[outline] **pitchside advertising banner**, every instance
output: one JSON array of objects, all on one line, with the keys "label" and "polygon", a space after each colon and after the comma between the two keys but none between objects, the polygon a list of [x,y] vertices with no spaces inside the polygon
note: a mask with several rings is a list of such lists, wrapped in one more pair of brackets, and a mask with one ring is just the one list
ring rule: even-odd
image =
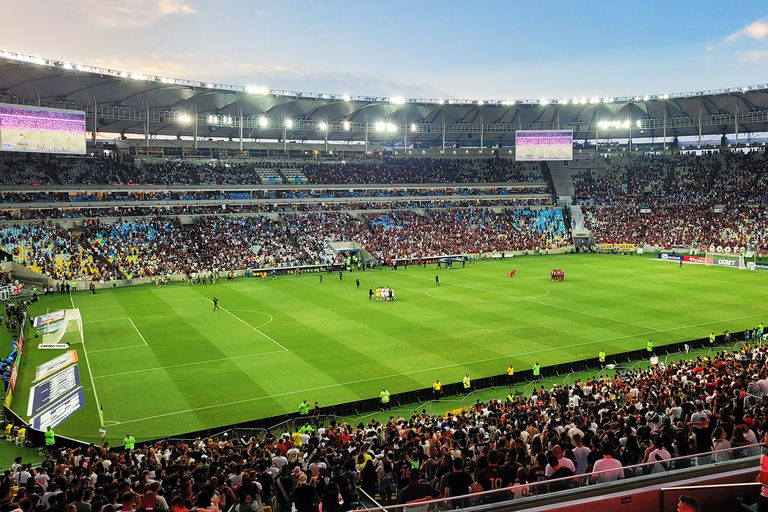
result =
[{"label": "pitchside advertising banner", "polygon": [[38,413],[46,407],[55,402],[66,393],[80,385],[79,366],[76,364],[69,367],[32,387],[30,391],[30,397],[27,416],[32,416]]},{"label": "pitchside advertising banner", "polygon": [[77,352],[74,350],[70,350],[65,353],[41,365],[36,368],[36,374],[34,382],[36,382],[54,373],[72,363],[78,361]]},{"label": "pitchside advertising banner", "polygon": [[62,423],[85,405],[83,388],[80,384],[79,365],[75,364],[78,360],[76,350],[71,350],[41,365],[36,368],[36,384],[31,388],[28,409],[28,416],[34,415],[30,420],[30,427],[39,430],[43,430],[47,427],[55,428]]},{"label": "pitchside advertising banner", "polygon": [[48,427],[55,428],[62,423],[85,405],[83,387],[77,388],[55,404],[34,417],[30,421],[30,426],[36,430],[43,431]]}]

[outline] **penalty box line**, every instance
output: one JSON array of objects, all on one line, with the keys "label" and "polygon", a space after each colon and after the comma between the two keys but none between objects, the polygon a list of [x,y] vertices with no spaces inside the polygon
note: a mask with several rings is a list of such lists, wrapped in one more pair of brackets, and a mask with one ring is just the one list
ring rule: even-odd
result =
[{"label": "penalty box line", "polygon": [[[446,365],[425,369],[416,370],[383,376],[375,377],[299,390],[290,391],[261,397],[257,397],[230,402],[213,404],[206,406],[123,421],[118,423],[125,424],[150,420],[227,406],[237,405],[298,394],[304,394],[322,390],[385,379],[389,379],[433,371],[442,369],[453,368],[525,355],[531,355],[563,349],[565,347],[551,347],[551,348],[481,359]],[[609,341],[641,336],[648,333],[634,334],[570,345],[570,347],[589,345]],[[723,321],[716,321],[699,324],[679,327],[654,332],[665,332],[694,327],[698,327]],[[729,319],[724,321],[733,321],[761,316],[760,314]],[[172,367],[159,368],[139,371],[148,371],[172,368]],[[225,358],[223,359],[205,362],[213,362],[231,359],[234,358]],[[137,372],[125,372],[117,375],[125,375]],[[201,363],[192,363],[176,366],[186,366],[192,364],[203,364]],[[250,356],[238,356],[237,358]],[[105,376],[96,378],[110,377]]]},{"label": "penalty box line", "polygon": [[134,345],[122,347],[114,347],[103,349],[93,349],[89,352],[96,353],[110,351],[127,349],[132,348],[138,348],[148,346],[148,344],[146,340],[133,321],[131,317],[127,316],[123,317],[119,317],[110,319],[93,320],[81,322],[84,324],[89,323],[93,323],[112,322],[122,320],[128,320],[138,335],[141,339],[143,343],[142,345]]},{"label": "penalty box line", "polygon": [[[266,338],[286,352],[290,351],[284,346],[257,328],[251,325],[247,322],[228,310],[220,306],[217,307],[239,321],[248,327],[262,336]],[[205,298],[211,303],[214,302],[210,299]]]}]

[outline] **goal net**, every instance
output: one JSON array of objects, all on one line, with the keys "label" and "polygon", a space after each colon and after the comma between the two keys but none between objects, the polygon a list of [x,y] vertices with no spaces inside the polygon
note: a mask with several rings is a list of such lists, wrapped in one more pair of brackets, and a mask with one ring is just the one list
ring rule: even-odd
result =
[{"label": "goal net", "polygon": [[[79,309],[68,309],[64,311],[64,317],[58,325],[58,329],[48,332],[44,332],[42,336],[43,344],[57,344],[61,342],[67,332],[78,332],[82,335],[82,321]],[[51,324],[52,327],[58,324]]]},{"label": "goal net", "polygon": [[741,254],[733,254],[723,253],[707,252],[705,264],[708,266],[722,266],[734,268],[738,268],[739,270],[743,270],[747,269],[744,256]]}]

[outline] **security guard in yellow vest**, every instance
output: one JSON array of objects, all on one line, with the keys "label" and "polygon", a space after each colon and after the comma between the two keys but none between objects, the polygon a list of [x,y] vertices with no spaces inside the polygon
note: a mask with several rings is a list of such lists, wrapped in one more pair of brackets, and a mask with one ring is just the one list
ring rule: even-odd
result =
[{"label": "security guard in yellow vest", "polygon": [[604,350],[605,349],[601,349],[599,353],[599,361],[601,364],[605,363],[606,358],[606,354]]},{"label": "security guard in yellow vest", "polygon": [[439,401],[441,394],[442,385],[441,384],[438,378],[434,383],[433,386],[433,396],[434,400]]}]

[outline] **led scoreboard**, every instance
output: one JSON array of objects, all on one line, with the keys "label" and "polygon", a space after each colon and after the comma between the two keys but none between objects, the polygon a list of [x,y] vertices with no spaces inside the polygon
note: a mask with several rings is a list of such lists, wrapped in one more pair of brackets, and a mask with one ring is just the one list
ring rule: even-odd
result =
[{"label": "led scoreboard", "polygon": [[518,161],[573,160],[573,130],[518,130],[516,133],[516,145],[515,156]]},{"label": "led scoreboard", "polygon": [[85,125],[85,112],[79,111],[44,108],[20,105],[0,104],[0,151],[54,153],[77,154],[86,154]]}]

